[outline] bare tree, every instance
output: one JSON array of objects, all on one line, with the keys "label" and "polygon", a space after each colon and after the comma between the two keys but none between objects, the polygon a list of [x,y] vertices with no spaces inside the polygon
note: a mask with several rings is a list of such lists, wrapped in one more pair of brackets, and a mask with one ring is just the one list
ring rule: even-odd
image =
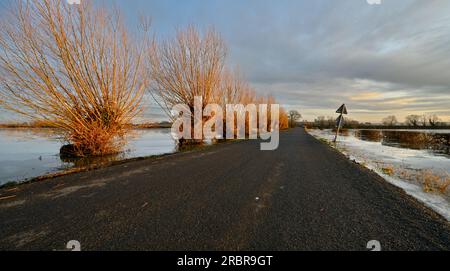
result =
[{"label": "bare tree", "polygon": [[251,92],[250,87],[247,82],[243,79],[243,75],[238,72],[233,72],[229,70],[225,70],[222,75],[220,88],[217,88],[217,91],[214,96],[217,103],[221,105],[223,109],[228,104],[237,104],[243,102],[244,98],[244,92]]},{"label": "bare tree", "polygon": [[327,122],[325,116],[319,116],[315,119],[314,123],[315,121],[315,125],[316,125],[320,128],[322,129],[325,128],[326,122]]},{"label": "bare tree", "polygon": [[415,127],[419,126],[420,120],[421,120],[421,116],[417,115],[408,115],[405,120],[406,120],[407,125]]},{"label": "bare tree", "polygon": [[360,125],[359,121],[352,119],[346,118],[344,122],[344,126],[345,128],[354,129],[358,128]]},{"label": "bare tree", "polygon": [[382,120],[383,125],[392,127],[393,126],[397,125],[398,124],[398,120],[397,120],[396,116],[392,115],[387,117]]},{"label": "bare tree", "polygon": [[[222,74],[220,87],[217,90],[214,95],[214,101],[218,104],[220,104],[222,108],[226,108],[227,104],[238,104],[247,105],[251,103],[255,103],[256,97],[255,92],[250,86],[241,73],[237,71],[233,71],[226,69]],[[227,124],[228,126],[225,115],[223,120],[224,134],[224,139],[226,135]],[[250,117],[246,116],[246,127],[248,128],[249,118]],[[233,128],[236,134],[237,132],[237,122]],[[250,130],[246,129],[247,134]],[[237,118],[237,114],[235,114],[235,118]]]},{"label": "bare tree", "polygon": [[303,117],[302,116],[297,110],[291,110],[290,112],[289,110],[289,114],[290,126],[293,127],[294,127],[296,122]]},{"label": "bare tree", "polygon": [[170,118],[171,116],[170,111],[176,104],[184,104],[188,106],[193,114],[194,102],[194,96],[203,96],[204,105],[215,101],[221,81],[224,65],[226,53],[226,48],[222,39],[218,33],[211,29],[202,34],[192,26],[184,30],[178,30],[176,38],[164,41],[159,44],[155,43],[152,47],[150,60],[151,66],[151,76],[153,80],[152,94]]},{"label": "bare tree", "polygon": [[[256,95],[256,92],[244,78],[242,74],[225,68],[225,61],[227,50],[224,42],[219,34],[211,28],[202,34],[192,26],[186,29],[177,31],[176,38],[166,40],[160,43],[154,43],[150,51],[150,70],[152,81],[151,94],[170,118],[179,117],[171,115],[171,109],[175,106],[181,104],[188,105],[192,119],[194,119],[194,109],[195,105],[194,98],[201,96],[203,100],[203,107],[213,103],[218,104],[225,108],[227,104],[257,105],[262,103],[274,104],[275,100],[271,97],[263,97]],[[178,144],[193,143],[200,143],[202,140],[189,140],[181,139]],[[246,115],[246,125],[248,129],[249,117]],[[203,123],[209,119],[203,117]],[[224,127],[228,124],[223,119]],[[267,122],[271,122],[270,117]]]},{"label": "bare tree", "polygon": [[420,120],[423,127],[426,127],[428,123],[428,116],[424,114],[422,115]]},{"label": "bare tree", "polygon": [[[36,120],[43,120],[59,128],[64,139],[73,144],[75,155],[100,155],[119,151],[130,122],[140,111],[140,104],[147,82],[142,63],[147,45],[138,43],[129,37],[119,14],[108,9],[95,7],[88,1],[83,1],[81,5],[70,5],[64,0],[16,0],[8,14],[1,22],[0,33],[0,104],[6,108]],[[144,27],[144,33],[149,28]]]},{"label": "bare tree", "polygon": [[279,122],[280,128],[281,130],[288,129],[289,127],[289,117],[285,110],[282,108],[280,108],[280,124]]},{"label": "bare tree", "polygon": [[315,120],[315,125],[321,129],[327,128],[328,129],[333,128],[336,126],[336,122],[334,117],[330,116],[324,117],[326,116],[318,116]]},{"label": "bare tree", "polygon": [[333,128],[337,126],[336,122],[336,118],[331,116],[328,116],[327,119],[327,128]]},{"label": "bare tree", "polygon": [[433,114],[428,116],[428,121],[430,125],[431,126],[433,127],[438,126],[441,120],[440,119],[436,114]]}]

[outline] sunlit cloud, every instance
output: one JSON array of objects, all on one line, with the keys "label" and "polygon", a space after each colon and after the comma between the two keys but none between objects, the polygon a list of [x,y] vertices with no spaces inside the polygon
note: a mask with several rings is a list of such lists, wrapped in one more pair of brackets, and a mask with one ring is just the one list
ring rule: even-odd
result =
[{"label": "sunlit cloud", "polygon": [[383,94],[378,92],[367,92],[363,93],[357,94],[350,98],[353,101],[369,101],[378,100],[382,98],[383,96]]}]

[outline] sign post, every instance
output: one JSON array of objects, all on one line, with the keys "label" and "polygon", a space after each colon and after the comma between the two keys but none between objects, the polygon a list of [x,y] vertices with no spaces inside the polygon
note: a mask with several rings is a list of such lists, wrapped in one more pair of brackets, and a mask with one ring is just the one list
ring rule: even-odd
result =
[{"label": "sign post", "polygon": [[344,104],[335,112],[339,114],[340,114],[336,121],[337,128],[335,137],[334,142],[337,142],[337,139],[341,128],[344,122],[344,114],[346,115],[348,114],[347,109],[345,104]]}]

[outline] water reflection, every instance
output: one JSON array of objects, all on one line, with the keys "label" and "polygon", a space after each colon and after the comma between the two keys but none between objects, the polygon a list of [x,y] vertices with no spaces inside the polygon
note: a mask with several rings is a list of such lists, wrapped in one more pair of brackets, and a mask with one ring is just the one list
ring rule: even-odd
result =
[{"label": "water reflection", "polygon": [[117,161],[122,160],[127,158],[125,154],[126,153],[118,153],[120,154],[115,154],[103,156],[89,157],[72,158],[60,155],[59,157],[62,163],[68,164],[72,165],[72,167],[80,168],[84,168],[93,165],[99,165]]},{"label": "water reflection", "polygon": [[355,132],[355,136],[360,139],[365,141],[376,142],[381,142],[383,138],[383,134],[381,130],[356,130]]},{"label": "water reflection", "polygon": [[[355,130],[348,136],[341,136],[334,146],[350,159],[380,174],[389,182],[403,189],[409,194],[424,202],[450,220],[450,189],[444,187],[450,176],[450,157],[448,153],[450,131],[441,131],[429,130],[419,131],[391,130],[387,131],[375,130]],[[315,130],[308,130],[312,135],[330,142],[334,139],[335,134],[330,130],[323,131]]]},{"label": "water reflection", "polygon": [[[339,131],[339,135],[342,136],[349,136],[350,134],[350,130],[348,129],[342,128],[344,129],[340,129]],[[330,130],[333,131],[331,132],[335,134],[337,131],[336,127],[335,129]]]},{"label": "water reflection", "polygon": [[108,156],[73,159],[60,159],[59,150],[63,143],[54,130],[48,129],[0,129],[0,185],[13,181],[20,181],[53,172],[63,170],[74,167],[85,167],[90,165],[94,165],[107,163],[135,157],[140,157],[176,152],[176,145],[170,134],[170,129],[149,129],[133,130],[123,153]]}]

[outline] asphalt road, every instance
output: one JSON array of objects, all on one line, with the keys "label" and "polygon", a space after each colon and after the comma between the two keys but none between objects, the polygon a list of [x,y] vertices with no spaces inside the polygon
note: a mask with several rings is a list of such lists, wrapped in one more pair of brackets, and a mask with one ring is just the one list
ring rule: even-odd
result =
[{"label": "asphalt road", "polygon": [[448,222],[397,188],[389,184],[375,174],[353,163],[329,147],[299,129],[281,133],[280,148],[276,151],[261,152],[258,140],[221,144],[203,150],[132,162],[93,171],[65,176],[50,180],[20,186],[14,190],[0,190],[1,197],[14,195],[16,197],[0,201],[0,250],[63,250],[68,240],[79,240],[83,250],[347,250],[365,250],[368,240],[379,240],[383,250],[450,250],[450,227]]}]

